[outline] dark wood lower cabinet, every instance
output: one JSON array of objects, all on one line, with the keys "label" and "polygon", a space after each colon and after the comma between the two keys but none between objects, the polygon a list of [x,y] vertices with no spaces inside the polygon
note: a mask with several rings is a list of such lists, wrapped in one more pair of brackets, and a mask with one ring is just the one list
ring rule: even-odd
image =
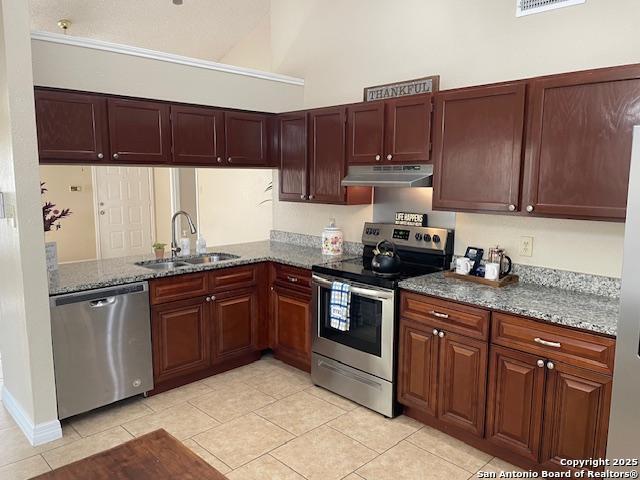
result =
[{"label": "dark wood lower cabinet", "polygon": [[306,371],[310,371],[311,359],[311,327],[310,294],[305,293],[297,290],[285,288],[276,284],[272,290],[272,348],[276,357]]},{"label": "dark wood lower cabinet", "polygon": [[217,295],[213,301],[211,318],[213,323],[212,348],[214,362],[223,361],[231,356],[236,356],[243,353],[254,351],[257,345],[257,324],[259,312],[258,307],[258,292],[254,289],[245,289]]},{"label": "dark wood lower cabinet", "polygon": [[154,383],[158,384],[168,380],[206,370],[210,364],[208,304],[203,296],[193,299],[174,302],[154,307],[152,311],[152,330]]}]

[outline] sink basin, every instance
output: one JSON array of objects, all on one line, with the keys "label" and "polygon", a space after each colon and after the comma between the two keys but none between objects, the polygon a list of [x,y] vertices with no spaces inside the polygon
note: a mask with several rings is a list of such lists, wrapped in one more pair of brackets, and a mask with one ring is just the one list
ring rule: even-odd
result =
[{"label": "sink basin", "polygon": [[199,265],[215,263],[227,260],[236,259],[240,257],[232,254],[224,253],[213,253],[193,258],[183,260],[185,263],[193,265]]},{"label": "sink basin", "polygon": [[141,262],[136,264],[136,265],[153,270],[160,271],[165,271],[177,269],[191,266],[190,264],[182,261],[163,261],[161,262]]}]

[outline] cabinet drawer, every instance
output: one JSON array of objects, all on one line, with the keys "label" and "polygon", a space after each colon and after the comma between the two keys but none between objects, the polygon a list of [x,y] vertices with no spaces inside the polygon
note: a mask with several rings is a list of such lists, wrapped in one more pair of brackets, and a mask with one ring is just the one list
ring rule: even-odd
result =
[{"label": "cabinet drawer", "polygon": [[500,345],[531,353],[572,365],[612,375],[613,370],[615,346],[615,340],[610,338],[584,332],[577,331],[560,326],[541,323],[537,321],[511,315],[497,313],[493,313],[491,343]]},{"label": "cabinet drawer", "polygon": [[209,289],[213,292],[232,289],[249,287],[255,285],[257,282],[257,267],[252,265],[251,266],[247,266],[217,270],[209,273]]},{"label": "cabinet drawer", "polygon": [[155,305],[174,301],[203,296],[208,293],[207,278],[205,273],[190,274],[180,275],[154,280],[149,283],[151,304]]},{"label": "cabinet drawer", "polygon": [[485,340],[488,338],[490,312],[485,310],[418,294],[402,292],[401,297],[401,317],[421,322],[428,321],[429,325],[433,325],[442,330]]},{"label": "cabinet drawer", "polygon": [[311,287],[311,272],[308,270],[281,264],[277,264],[275,267],[275,281],[280,284],[296,288],[300,288],[309,290]]}]

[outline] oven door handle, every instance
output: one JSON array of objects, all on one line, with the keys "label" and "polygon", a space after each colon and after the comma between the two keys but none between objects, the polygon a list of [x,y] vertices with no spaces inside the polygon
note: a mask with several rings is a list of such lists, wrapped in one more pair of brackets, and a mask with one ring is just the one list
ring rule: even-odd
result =
[{"label": "oven door handle", "polygon": [[[350,286],[350,291],[354,294],[360,296],[377,300],[385,300],[392,299],[395,293],[391,292],[383,291],[372,289],[368,289],[351,285]],[[319,286],[324,287],[331,288],[333,282],[325,279],[316,275],[312,275],[312,279],[315,284]]]}]

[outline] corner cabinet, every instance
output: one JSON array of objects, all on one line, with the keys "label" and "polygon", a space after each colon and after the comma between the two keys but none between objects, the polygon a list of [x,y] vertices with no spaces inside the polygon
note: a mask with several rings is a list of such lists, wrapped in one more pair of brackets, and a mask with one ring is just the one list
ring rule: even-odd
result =
[{"label": "corner cabinet", "polygon": [[436,99],[434,130],[434,186],[433,205],[435,209],[450,210],[474,210],[512,212],[519,209],[520,178],[522,155],[526,83],[519,82],[505,85],[471,88],[438,93]]}]

